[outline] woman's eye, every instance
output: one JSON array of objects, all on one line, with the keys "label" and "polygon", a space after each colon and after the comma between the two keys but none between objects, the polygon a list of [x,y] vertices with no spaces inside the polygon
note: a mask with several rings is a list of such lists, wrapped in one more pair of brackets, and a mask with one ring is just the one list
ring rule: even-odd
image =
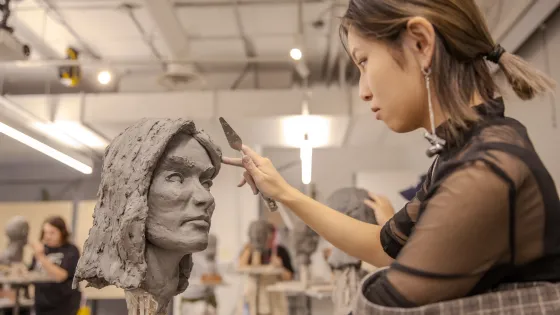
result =
[{"label": "woman's eye", "polygon": [[206,189],[210,189],[212,187],[213,183],[211,180],[206,180],[208,181],[203,181],[202,184]]},{"label": "woman's eye", "polygon": [[358,62],[358,64],[359,66],[363,68],[366,65],[367,61],[368,60],[364,59]]},{"label": "woman's eye", "polygon": [[179,173],[174,173],[167,176],[166,179],[169,182],[176,182],[183,183],[184,179],[183,175],[182,175]]}]

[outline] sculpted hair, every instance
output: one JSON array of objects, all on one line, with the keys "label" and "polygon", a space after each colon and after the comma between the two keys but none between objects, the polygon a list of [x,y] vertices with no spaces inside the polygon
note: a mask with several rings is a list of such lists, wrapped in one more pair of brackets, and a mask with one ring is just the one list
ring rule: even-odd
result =
[{"label": "sculpted hair", "polygon": [[[435,93],[444,115],[450,122],[448,131],[455,135],[459,129],[467,127],[469,123],[478,119],[477,113],[469,106],[473,96],[479,94],[485,102],[491,102],[498,90],[485,59],[497,46],[491,35],[483,15],[474,0],[351,0],[341,23],[340,34],[344,44],[347,40],[348,31],[350,27],[363,37],[384,42],[393,50],[396,61],[404,69],[401,36],[409,20],[414,17],[423,17],[432,23],[437,35],[434,54],[431,67]],[[516,55],[504,52],[497,62],[515,93],[523,100],[529,100],[538,94],[553,90],[555,86],[555,82]]]},{"label": "sculpted hair", "polygon": [[[87,280],[89,286],[100,288],[111,284],[124,289],[137,289],[141,286],[147,270],[145,255],[146,240],[145,235],[148,212],[148,195],[153,173],[160,158],[166,150],[168,145],[176,134],[185,133],[197,140],[206,150],[215,169],[212,179],[216,177],[220,169],[222,153],[219,147],[214,144],[206,133],[196,129],[194,122],[182,119],[143,119],[129,127],[112,141],[105,152],[102,172],[93,219],[93,225],[84,246],[84,252],[78,263],[73,285],[76,288],[78,281]],[[192,266],[192,255],[186,255],[180,263],[180,271],[178,293],[184,291],[188,285],[188,279]]]}]

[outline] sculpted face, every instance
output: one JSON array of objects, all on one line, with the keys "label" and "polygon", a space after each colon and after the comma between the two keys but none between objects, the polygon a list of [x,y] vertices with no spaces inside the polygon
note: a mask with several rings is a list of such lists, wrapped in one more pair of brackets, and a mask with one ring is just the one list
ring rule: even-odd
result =
[{"label": "sculpted face", "polygon": [[210,225],[210,220],[215,207],[214,199],[210,192],[212,184],[211,178],[215,171],[212,162],[205,149],[197,140],[186,134],[180,133],[172,139],[154,172],[149,192],[148,199],[149,210],[146,225],[146,232],[147,240],[152,244],[163,249],[176,251],[180,253],[189,253],[204,250],[208,243],[208,236]]}]

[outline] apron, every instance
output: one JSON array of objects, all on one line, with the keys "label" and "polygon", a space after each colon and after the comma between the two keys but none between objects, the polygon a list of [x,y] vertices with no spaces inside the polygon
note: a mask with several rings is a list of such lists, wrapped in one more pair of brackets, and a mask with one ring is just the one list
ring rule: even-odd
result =
[{"label": "apron", "polygon": [[560,314],[560,284],[545,282],[511,283],[500,285],[497,289],[483,294],[411,308],[396,308],[376,305],[368,301],[362,293],[365,280],[378,278],[386,269],[382,269],[369,275],[362,280],[358,294],[354,303],[352,315],[445,315],[449,314],[456,315],[515,315],[520,314],[525,315]]}]

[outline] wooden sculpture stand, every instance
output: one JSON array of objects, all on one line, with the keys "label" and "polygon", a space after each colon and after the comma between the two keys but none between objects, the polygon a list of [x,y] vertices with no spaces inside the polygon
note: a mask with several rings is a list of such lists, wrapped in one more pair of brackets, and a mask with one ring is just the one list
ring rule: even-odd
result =
[{"label": "wooden sculpture stand", "polygon": [[128,315],[160,315],[156,313],[158,305],[157,301],[148,293],[140,289],[134,290],[125,290],[125,298],[127,306],[128,311]]},{"label": "wooden sculpture stand", "polygon": [[41,273],[36,271],[28,271],[26,267],[22,264],[14,264],[10,266],[3,265],[0,269],[0,285],[9,285],[15,292],[15,299],[12,314],[15,315],[19,315],[22,304],[22,292],[31,285],[36,283],[53,282],[53,279],[45,273]]},{"label": "wooden sculpture stand", "polygon": [[275,293],[270,294],[265,288],[276,283],[283,272],[282,268],[275,267],[271,265],[262,265],[262,256],[260,252],[255,251],[252,253],[250,266],[242,267],[238,267],[238,272],[248,275],[246,294],[246,301],[248,305],[250,315],[258,315],[262,313],[274,315],[283,315],[287,314],[288,310],[287,302],[284,296]]}]

